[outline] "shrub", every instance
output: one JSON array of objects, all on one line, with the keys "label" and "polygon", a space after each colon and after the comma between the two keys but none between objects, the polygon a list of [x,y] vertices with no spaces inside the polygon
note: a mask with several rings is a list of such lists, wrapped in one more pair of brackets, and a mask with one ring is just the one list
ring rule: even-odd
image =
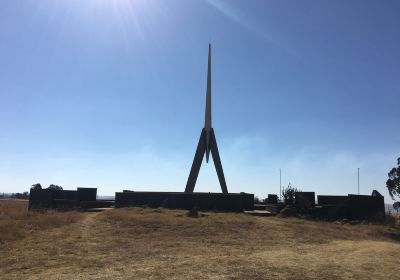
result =
[{"label": "shrub", "polygon": [[12,193],[10,197],[12,198],[21,199],[28,199],[29,197],[29,193],[27,192],[23,192],[25,193]]},{"label": "shrub", "polygon": [[63,188],[62,187],[58,185],[50,184],[48,188],[46,189],[57,190],[63,190]]},{"label": "shrub", "polygon": [[295,193],[298,192],[302,191],[296,188],[291,186],[291,183],[289,183],[288,187],[283,189],[282,191],[282,195],[284,200],[284,202],[287,206],[288,204],[290,205],[294,203]]},{"label": "shrub", "polygon": [[42,189],[42,187],[40,183],[35,183],[37,184],[34,184],[31,186],[31,190],[37,190]]}]

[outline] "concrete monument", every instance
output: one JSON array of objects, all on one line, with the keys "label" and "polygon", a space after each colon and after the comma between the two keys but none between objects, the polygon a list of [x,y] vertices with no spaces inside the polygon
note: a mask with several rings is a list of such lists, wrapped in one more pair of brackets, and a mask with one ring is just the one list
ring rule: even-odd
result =
[{"label": "concrete monument", "polygon": [[211,112],[211,45],[209,45],[208,62],[207,84],[206,97],[205,124],[201,132],[200,137],[188,179],[185,190],[186,193],[193,193],[197,179],[201,166],[204,157],[204,153],[206,156],[206,161],[208,164],[209,158],[210,151],[211,152],[214,164],[216,169],[222,192],[224,193],[228,193],[228,191],[224,175],[221,161],[214,131],[212,127]]}]

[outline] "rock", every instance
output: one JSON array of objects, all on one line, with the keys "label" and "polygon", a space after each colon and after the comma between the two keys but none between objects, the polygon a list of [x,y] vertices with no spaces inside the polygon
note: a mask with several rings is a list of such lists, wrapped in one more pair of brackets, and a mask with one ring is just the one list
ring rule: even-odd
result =
[{"label": "rock", "polygon": [[291,205],[287,205],[280,211],[278,216],[283,217],[298,217],[297,209],[293,206]]},{"label": "rock", "polygon": [[190,210],[187,215],[189,217],[195,218],[199,218],[200,216],[198,210],[198,206],[197,204],[193,207],[194,208]]}]

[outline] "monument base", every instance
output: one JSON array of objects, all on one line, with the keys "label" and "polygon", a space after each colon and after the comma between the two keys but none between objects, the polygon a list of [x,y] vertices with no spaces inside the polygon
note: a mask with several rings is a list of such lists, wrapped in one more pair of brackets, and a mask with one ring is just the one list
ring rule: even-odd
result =
[{"label": "monument base", "polygon": [[154,208],[163,207],[173,209],[180,209],[191,210],[196,206],[199,210],[208,211],[240,212],[245,211],[250,211],[254,209],[254,194],[242,193],[206,193],[164,192],[125,192],[115,192],[115,207],[149,206]]}]

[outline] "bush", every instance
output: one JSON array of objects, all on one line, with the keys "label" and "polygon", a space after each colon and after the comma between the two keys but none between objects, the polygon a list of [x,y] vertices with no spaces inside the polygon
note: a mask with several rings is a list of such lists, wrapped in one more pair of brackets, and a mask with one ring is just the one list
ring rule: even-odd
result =
[{"label": "bush", "polygon": [[40,183],[35,183],[37,184],[34,184],[31,186],[31,190],[37,190],[42,189],[42,187]]},{"label": "bush", "polygon": [[29,199],[29,194],[28,192],[25,192],[21,193],[12,193],[10,197],[12,198],[19,199]]},{"label": "bush", "polygon": [[50,184],[48,188],[46,189],[55,190],[63,190],[63,188],[62,187],[58,185]]},{"label": "bush", "polygon": [[291,205],[294,203],[295,193],[298,192],[302,191],[296,188],[291,186],[291,183],[289,183],[288,187],[283,189],[282,192],[283,200],[284,198],[284,203],[287,205]]}]

